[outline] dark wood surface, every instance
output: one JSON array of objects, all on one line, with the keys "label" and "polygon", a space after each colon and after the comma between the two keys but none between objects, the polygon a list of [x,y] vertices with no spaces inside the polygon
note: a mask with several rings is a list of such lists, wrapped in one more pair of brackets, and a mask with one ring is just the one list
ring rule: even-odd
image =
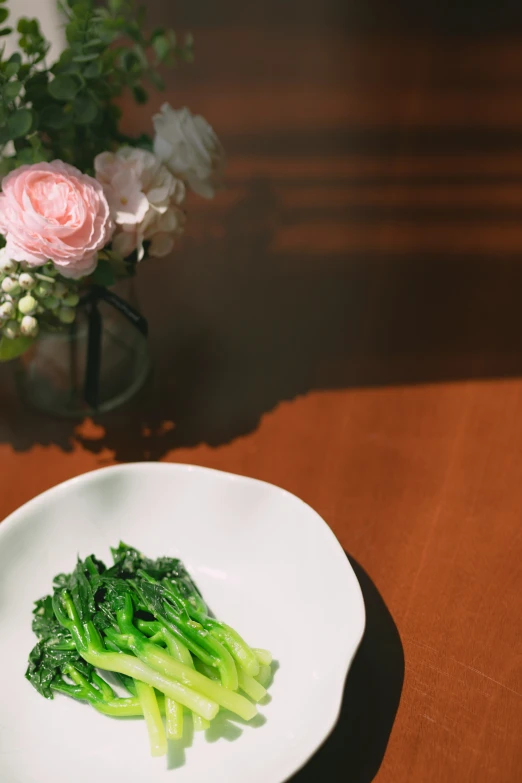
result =
[{"label": "dark wood surface", "polygon": [[[229,154],[228,187],[214,203],[190,202],[189,233],[176,256],[143,267],[142,305],[150,320],[156,374],[139,400],[112,416],[74,426],[24,411],[14,399],[7,367],[0,372],[1,516],[62,479],[117,461],[159,459],[206,465],[271,481],[301,496],[326,518],[355,565],[368,605],[368,631],[348,682],[341,724],[323,750],[295,780],[299,783],[320,780],[330,765],[330,781],[397,783],[511,783],[522,779],[522,537],[522,12],[505,4],[303,2],[150,2],[153,21],[171,21],[196,33],[197,62],[170,77],[167,100],[205,114],[223,138]],[[127,108],[126,123],[134,130],[147,128],[150,109]]]}]

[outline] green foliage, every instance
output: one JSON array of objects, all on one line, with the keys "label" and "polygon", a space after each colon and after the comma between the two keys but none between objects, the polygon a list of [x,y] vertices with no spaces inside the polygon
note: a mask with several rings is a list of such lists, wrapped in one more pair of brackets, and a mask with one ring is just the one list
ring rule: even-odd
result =
[{"label": "green foliage", "polygon": [[92,276],[92,282],[97,285],[108,287],[112,286],[115,282],[115,274],[111,264],[107,259],[100,258],[96,268]]},{"label": "green foliage", "polygon": [[[150,89],[163,89],[164,83],[158,69],[192,61],[192,40],[189,35],[181,42],[173,31],[162,28],[147,31],[145,9],[134,0],[106,0],[101,3],[90,0],[60,0],[58,4],[64,17],[67,46],[56,62],[49,64],[47,60],[49,44],[42,35],[37,19],[21,18],[17,23],[19,50],[7,58],[0,47],[0,153],[7,142],[16,141],[16,155],[0,162],[1,173],[24,163],[59,158],[91,174],[95,155],[127,141],[119,130],[120,110],[114,101],[128,89],[138,104],[147,102]],[[6,0],[0,0],[0,38],[10,33],[12,28],[3,26],[9,16]]]},{"label": "green foliage", "polygon": [[[193,711],[195,721],[198,716],[211,720],[221,707],[231,711],[244,720],[250,720],[258,713],[253,703],[266,696],[266,689],[252,678],[262,674],[257,654],[233,629],[209,615],[206,605],[180,560],[168,556],[152,560],[133,548],[121,543],[112,549],[113,565],[108,568],[93,555],[78,561],[72,573],[60,573],[53,579],[53,594],[35,602],[32,627],[38,641],[30,653],[26,677],[41,695],[51,700],[57,691],[87,703],[99,711],[115,716],[145,715],[149,729],[152,721],[151,746],[155,755],[166,752],[166,743],[158,709],[169,698]],[[96,671],[118,673],[120,682],[129,692],[132,698],[118,698],[108,683]],[[152,688],[163,694],[154,708],[156,697]],[[240,687],[245,695],[236,693]]]},{"label": "green foliage", "polygon": [[33,341],[33,338],[27,337],[20,337],[13,339],[9,339],[4,336],[0,340],[0,362],[9,361],[23,354],[30,346]]}]

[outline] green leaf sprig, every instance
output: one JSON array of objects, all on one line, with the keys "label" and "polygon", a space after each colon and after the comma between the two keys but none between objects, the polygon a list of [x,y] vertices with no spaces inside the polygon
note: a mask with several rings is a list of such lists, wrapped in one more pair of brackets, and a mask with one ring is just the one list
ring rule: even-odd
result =
[{"label": "green leaf sprig", "polygon": [[[0,177],[20,165],[58,158],[92,174],[94,156],[127,141],[118,128],[122,112],[115,101],[128,89],[138,104],[147,102],[150,89],[162,89],[164,85],[160,71],[163,67],[191,61],[193,57],[192,38],[187,35],[181,42],[173,30],[157,28],[147,33],[145,7],[137,5],[136,0],[107,0],[103,5],[90,0],[65,0],[58,3],[64,17],[67,46],[55,63],[49,65],[47,61],[50,45],[41,32],[37,19],[19,19],[17,26],[19,50],[6,59],[0,46]],[[0,26],[8,20],[7,0],[0,0]],[[0,27],[0,39],[13,32],[11,26]],[[14,144],[14,154],[5,156],[8,143]],[[148,138],[143,140],[144,146],[151,146]]]}]

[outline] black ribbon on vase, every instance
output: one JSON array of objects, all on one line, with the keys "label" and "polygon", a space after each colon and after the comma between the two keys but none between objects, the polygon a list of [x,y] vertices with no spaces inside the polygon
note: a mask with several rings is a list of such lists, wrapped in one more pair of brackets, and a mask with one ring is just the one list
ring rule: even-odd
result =
[{"label": "black ribbon on vase", "polygon": [[100,300],[113,307],[125,317],[143,336],[148,337],[148,322],[136,309],[114,292],[102,286],[92,285],[81,300],[81,304],[87,306],[87,319],[88,325],[86,369],[84,387],[84,399],[92,409],[97,410],[99,406],[99,398],[100,376],[102,357],[102,339],[103,327],[102,316],[99,309]]}]

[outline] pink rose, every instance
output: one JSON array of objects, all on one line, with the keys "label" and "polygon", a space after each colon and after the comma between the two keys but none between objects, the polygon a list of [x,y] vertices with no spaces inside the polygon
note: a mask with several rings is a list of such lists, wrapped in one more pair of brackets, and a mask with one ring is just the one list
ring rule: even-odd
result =
[{"label": "pink rose", "polygon": [[9,258],[18,261],[24,261],[31,266],[38,266],[52,260],[63,276],[77,278],[90,274],[97,265],[97,252],[110,241],[114,229],[107,200],[102,187],[95,179],[82,173],[78,169],[59,160],[52,162],[21,166],[3,178],[0,199],[0,232],[6,236],[6,251]]}]

